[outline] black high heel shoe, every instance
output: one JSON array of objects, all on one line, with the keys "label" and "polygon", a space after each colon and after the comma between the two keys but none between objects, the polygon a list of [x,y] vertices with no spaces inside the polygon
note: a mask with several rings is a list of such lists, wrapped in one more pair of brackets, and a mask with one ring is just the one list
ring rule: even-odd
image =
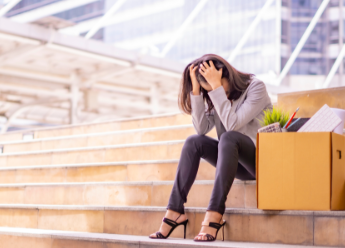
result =
[{"label": "black high heel shoe", "polygon": [[222,224],[214,222],[202,222],[202,226],[208,226],[217,229],[217,231],[215,237],[209,234],[203,234],[199,233],[196,237],[205,237],[208,239],[204,240],[201,239],[201,240],[194,238],[194,241],[199,242],[208,242],[215,241],[217,237],[218,231],[223,227],[222,231],[223,233],[223,242],[224,240],[224,226],[226,223],[226,221],[224,219]]},{"label": "black high heel shoe", "polygon": [[176,222],[181,215],[174,221],[172,220],[164,217],[162,221],[172,227],[169,233],[165,237],[160,231],[156,232],[156,237],[153,237],[149,236],[149,238],[154,239],[167,239],[177,226],[184,225],[184,239],[186,239],[186,228],[188,221],[188,219],[180,223],[178,223]]}]

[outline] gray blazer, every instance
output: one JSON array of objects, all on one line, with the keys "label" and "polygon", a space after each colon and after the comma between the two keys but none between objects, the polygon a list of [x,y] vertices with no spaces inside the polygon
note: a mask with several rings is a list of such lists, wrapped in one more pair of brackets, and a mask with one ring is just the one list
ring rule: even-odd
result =
[{"label": "gray blazer", "polygon": [[213,104],[214,108],[210,114],[206,113],[205,106],[202,95],[194,95],[191,93],[192,121],[197,134],[204,135],[210,131],[215,126],[216,128],[218,139],[220,139],[221,134],[227,131],[238,131],[251,138],[256,146],[256,137],[258,129],[261,127],[259,121],[263,116],[263,110],[268,109],[272,109],[272,104],[267,92],[265,84],[261,81],[255,78],[253,78],[247,89],[242,94],[239,99],[238,99],[231,104],[226,95],[224,88],[220,87],[208,93]]}]

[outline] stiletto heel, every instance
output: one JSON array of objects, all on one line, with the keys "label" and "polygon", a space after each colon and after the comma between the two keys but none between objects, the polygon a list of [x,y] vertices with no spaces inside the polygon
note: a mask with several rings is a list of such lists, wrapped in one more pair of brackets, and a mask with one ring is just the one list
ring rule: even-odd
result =
[{"label": "stiletto heel", "polygon": [[218,232],[223,226],[223,242],[224,240],[224,227],[226,223],[226,222],[224,219],[222,224],[214,222],[202,222],[202,226],[208,226],[217,229],[217,231],[215,237],[209,234],[201,234],[197,235],[197,237],[202,236],[202,237],[204,236],[208,239],[204,240],[200,240],[195,238],[194,241],[199,242],[206,242],[215,241],[217,237]]},{"label": "stiletto heel", "polygon": [[186,229],[188,221],[188,219],[180,223],[175,222],[178,221],[177,220],[181,215],[176,219],[176,221],[174,221],[170,219],[164,217],[162,221],[172,227],[170,231],[167,236],[164,236],[160,231],[156,232],[156,237],[153,237],[149,236],[149,238],[154,239],[167,239],[177,226],[184,225],[184,238],[186,238]]}]

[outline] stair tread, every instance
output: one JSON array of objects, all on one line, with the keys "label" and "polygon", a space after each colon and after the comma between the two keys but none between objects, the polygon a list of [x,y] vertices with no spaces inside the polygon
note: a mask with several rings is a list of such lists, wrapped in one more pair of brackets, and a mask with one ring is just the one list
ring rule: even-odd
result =
[{"label": "stair tread", "polygon": [[72,148],[60,149],[40,150],[25,152],[16,152],[4,153],[0,154],[0,157],[10,156],[25,155],[41,154],[48,153],[56,153],[67,152],[78,151],[97,150],[106,149],[123,148],[136,147],[145,146],[166,145],[178,144],[183,143],[186,141],[184,140],[172,140],[170,141],[158,141],[154,142],[134,143],[126,144],[108,145],[102,146],[82,147]]},{"label": "stair tread", "polygon": [[[157,240],[151,239],[146,236],[125,235],[101,233],[94,233],[82,232],[68,231],[50,230],[44,229],[22,228],[0,227],[0,234],[4,235],[25,236],[45,238],[70,239],[88,241],[110,242],[121,243],[127,243],[141,245],[139,244],[146,245],[158,246],[159,244],[174,247],[182,246],[189,247],[196,247],[194,246],[203,247],[214,247],[259,248],[267,247],[284,248],[298,248],[315,247],[313,246],[309,246],[274,244],[261,243],[239,242],[225,241],[203,242],[199,243],[195,242],[191,239],[183,239],[171,238],[164,240]],[[321,248],[324,246],[317,246]]]},{"label": "stair tread", "polygon": [[[62,205],[28,204],[0,204],[0,209],[6,209],[10,208],[17,209],[43,209],[66,210],[101,210],[124,211],[154,212],[165,212],[167,207],[153,206],[124,206],[84,205]],[[226,208],[225,214],[236,214],[259,215],[272,215],[276,216],[280,215],[301,216],[314,216],[345,217],[345,211],[316,211],[294,210],[264,210],[253,208],[249,209],[241,208]],[[191,213],[205,213],[208,208],[202,207],[185,207],[185,211]]]},{"label": "stair tread", "polygon": [[115,122],[123,122],[130,121],[145,120],[158,118],[167,117],[171,117],[181,115],[183,115],[179,112],[174,112],[176,113],[172,113],[153,115],[143,116],[127,118],[117,119],[104,121],[94,122],[89,122],[78,124],[74,124],[62,125],[51,127],[45,127],[22,130],[21,130],[9,132],[3,135],[9,134],[20,133],[24,133],[36,131],[40,131],[55,130],[67,128],[76,127],[80,127],[90,125],[94,125],[110,123]]},{"label": "stair tread", "polygon": [[18,144],[27,143],[31,143],[43,141],[61,140],[68,139],[73,139],[90,137],[111,135],[122,134],[141,132],[148,132],[166,130],[172,130],[177,129],[190,128],[194,126],[191,124],[187,124],[185,125],[164,126],[160,127],[142,128],[138,129],[122,130],[118,131],[104,132],[90,133],[74,135],[59,136],[55,137],[41,138],[29,140],[21,140],[13,141],[1,142],[1,145]]},{"label": "stair tread", "polygon": [[[22,166],[4,167],[0,168],[0,171],[14,170],[33,169],[40,169],[55,168],[76,167],[84,167],[105,166],[115,166],[119,165],[124,166],[131,164],[141,165],[150,164],[154,164],[173,163],[177,163],[180,161],[177,159],[168,159],[164,160],[142,160],[134,161],[104,162],[84,163],[62,164],[56,164],[38,165]],[[201,160],[201,162],[206,162],[203,160]]]},{"label": "stair tread", "polygon": [[[42,183],[18,183],[0,184],[0,188],[9,187],[20,187],[41,186],[70,186],[91,185],[114,185],[129,186],[134,185],[138,186],[143,185],[173,185],[174,181],[104,181],[100,182],[74,182]],[[196,180],[193,184],[200,185],[212,185],[214,184],[214,180]],[[235,179],[234,183],[237,184],[254,184],[257,182],[255,181],[245,181],[237,180]]]}]

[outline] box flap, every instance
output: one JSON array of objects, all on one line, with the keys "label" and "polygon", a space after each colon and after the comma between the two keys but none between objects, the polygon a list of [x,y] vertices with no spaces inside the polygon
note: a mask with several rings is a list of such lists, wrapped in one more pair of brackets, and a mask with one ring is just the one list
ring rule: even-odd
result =
[{"label": "box flap", "polygon": [[332,184],[331,207],[332,210],[345,210],[345,136],[334,133],[332,133]]}]

